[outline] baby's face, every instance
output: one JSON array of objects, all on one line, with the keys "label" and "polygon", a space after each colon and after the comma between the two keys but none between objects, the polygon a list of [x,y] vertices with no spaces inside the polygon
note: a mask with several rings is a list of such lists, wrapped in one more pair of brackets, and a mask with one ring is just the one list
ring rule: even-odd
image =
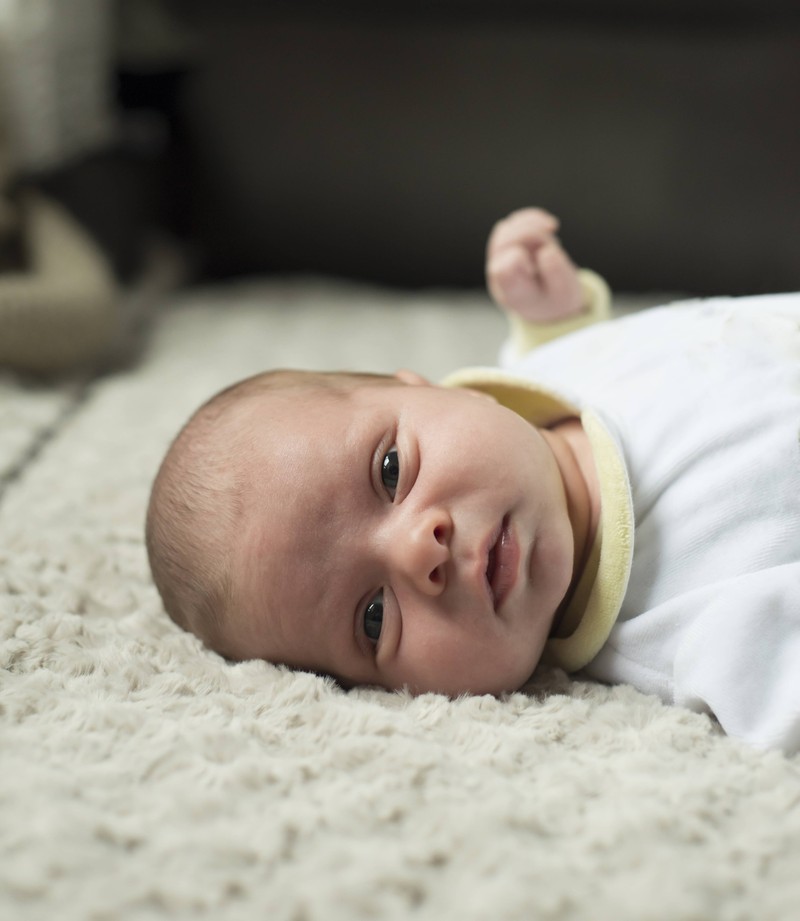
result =
[{"label": "baby's face", "polygon": [[232,654],[244,658],[262,658],[333,675],[343,682],[446,693],[498,693],[519,688],[533,671],[572,576],[574,543],[561,475],[545,434],[486,396],[424,384],[374,382],[343,392],[299,396],[295,391],[261,396],[242,409],[241,426],[248,436],[243,517],[235,537],[233,571]]}]

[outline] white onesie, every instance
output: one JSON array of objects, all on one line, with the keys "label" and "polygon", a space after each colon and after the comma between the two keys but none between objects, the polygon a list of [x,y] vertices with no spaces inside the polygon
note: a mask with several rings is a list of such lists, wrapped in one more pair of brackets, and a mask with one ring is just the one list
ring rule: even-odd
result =
[{"label": "white onesie", "polygon": [[[800,294],[686,302],[587,327],[518,356],[509,344],[502,359],[506,374],[478,370],[459,373],[450,383],[497,391],[523,380],[523,389],[549,392],[580,411],[591,438],[601,476],[602,510],[601,555],[608,550],[614,569],[601,563],[592,590],[602,601],[587,606],[575,635],[550,641],[549,659],[603,681],[629,684],[674,703],[714,714],[726,732],[758,746],[800,751]],[[591,431],[597,420],[621,462],[614,473]]]}]

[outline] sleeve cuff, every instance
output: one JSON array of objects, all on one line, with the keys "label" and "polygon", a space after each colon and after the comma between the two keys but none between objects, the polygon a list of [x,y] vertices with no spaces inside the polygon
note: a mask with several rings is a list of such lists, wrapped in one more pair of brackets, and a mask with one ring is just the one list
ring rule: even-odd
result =
[{"label": "sleeve cuff", "polygon": [[518,357],[547,342],[595,323],[609,318],[611,301],[610,289],[604,279],[593,271],[586,269],[579,269],[579,280],[583,291],[584,309],[581,313],[566,320],[549,323],[533,323],[511,313],[508,318],[510,327],[510,343],[513,356]]}]

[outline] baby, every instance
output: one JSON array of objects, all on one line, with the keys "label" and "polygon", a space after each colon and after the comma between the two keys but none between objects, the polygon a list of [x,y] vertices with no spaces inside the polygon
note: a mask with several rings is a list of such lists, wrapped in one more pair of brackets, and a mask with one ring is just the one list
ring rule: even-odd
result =
[{"label": "baby", "polygon": [[800,748],[800,297],[787,295],[675,305],[607,323],[609,292],[600,277],[575,267],[557,240],[557,219],[539,209],[524,209],[497,224],[490,237],[486,256],[489,291],[509,317],[512,335],[502,354],[503,368],[459,372],[439,387],[406,370],[392,376],[273,371],[246,380],[217,395],[197,411],[171,445],[153,486],[147,521],[147,547],[155,580],[170,617],[230,659],[258,658],[332,675],[345,686],[369,684],[420,692],[501,694],[522,687],[540,660],[605,681],[630,683],[665,700],[714,714],[727,731],[761,746]]}]

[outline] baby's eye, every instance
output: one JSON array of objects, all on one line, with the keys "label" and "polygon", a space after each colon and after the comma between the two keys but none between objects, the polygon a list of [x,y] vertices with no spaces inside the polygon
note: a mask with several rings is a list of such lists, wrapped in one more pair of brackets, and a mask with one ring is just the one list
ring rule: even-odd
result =
[{"label": "baby's eye", "polygon": [[364,612],[364,631],[368,639],[375,643],[379,640],[382,626],[384,605],[383,598],[383,592],[379,591],[368,603]]},{"label": "baby's eye", "polygon": [[399,480],[400,467],[398,451],[396,447],[392,447],[386,454],[383,459],[381,469],[381,481],[393,499]]}]

